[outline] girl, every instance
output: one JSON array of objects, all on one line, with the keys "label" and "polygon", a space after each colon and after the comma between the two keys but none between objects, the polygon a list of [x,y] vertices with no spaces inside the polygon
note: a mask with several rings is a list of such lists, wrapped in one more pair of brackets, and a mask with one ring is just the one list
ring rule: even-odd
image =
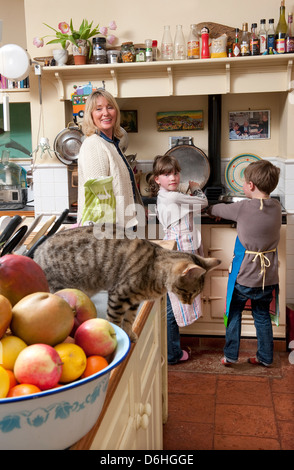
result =
[{"label": "girl", "polygon": [[[165,155],[163,156],[158,156],[154,159],[153,172],[150,183],[153,194],[157,196],[157,213],[159,221],[162,224],[165,235],[164,239],[172,240],[176,240],[178,250],[189,252],[203,256],[203,251],[201,239],[201,234],[196,225],[194,215],[199,214],[203,208],[208,205],[207,198],[201,190],[198,183],[190,181],[189,184],[180,185],[180,173],[181,169],[177,160],[173,156]],[[186,326],[192,323],[202,315],[201,310],[201,302],[200,295],[196,297],[192,305],[182,304],[173,293],[168,293],[167,300],[167,315],[168,359],[169,364],[174,364],[189,359],[190,355],[190,350],[181,349],[180,340],[179,326]],[[179,190],[186,190],[186,194]],[[187,194],[188,190],[191,194]]]}]

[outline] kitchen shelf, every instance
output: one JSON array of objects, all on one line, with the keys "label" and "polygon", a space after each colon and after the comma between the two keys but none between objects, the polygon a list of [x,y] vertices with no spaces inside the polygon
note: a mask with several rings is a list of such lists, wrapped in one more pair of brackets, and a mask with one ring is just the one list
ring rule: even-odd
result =
[{"label": "kitchen shelf", "polygon": [[[0,89],[0,97],[4,94],[8,94],[10,103],[17,103],[30,102],[30,88],[15,88],[13,89]],[[2,98],[0,98],[0,102],[2,102]]]},{"label": "kitchen shelf", "polygon": [[91,82],[94,87],[100,87],[104,81],[107,90],[117,98],[126,98],[217,94],[275,92],[290,91],[294,88],[293,73],[293,66],[294,54],[283,54],[279,55],[271,55],[247,57],[191,60],[146,62],[140,63],[91,64],[83,66],[70,65],[66,66],[43,67],[42,72],[43,79],[54,83],[58,91],[59,100],[70,100],[74,85],[81,86]]}]

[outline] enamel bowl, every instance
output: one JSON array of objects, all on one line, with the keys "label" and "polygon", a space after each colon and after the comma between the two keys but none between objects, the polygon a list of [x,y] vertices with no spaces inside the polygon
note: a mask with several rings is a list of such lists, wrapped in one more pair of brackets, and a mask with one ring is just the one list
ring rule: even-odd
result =
[{"label": "enamel bowl", "polygon": [[118,344],[112,362],[103,370],[91,376],[57,388],[22,397],[0,399],[0,450],[61,450],[66,449],[83,437],[95,424],[103,407],[110,375],[110,372],[122,362],[128,354],[130,349],[130,341],[128,335],[120,328],[112,323],[116,333]]}]

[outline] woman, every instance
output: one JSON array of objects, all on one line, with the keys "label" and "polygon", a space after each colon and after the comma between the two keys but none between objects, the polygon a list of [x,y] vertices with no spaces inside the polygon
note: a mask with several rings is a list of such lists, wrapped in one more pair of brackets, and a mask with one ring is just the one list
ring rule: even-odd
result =
[{"label": "woman", "polygon": [[[84,185],[90,180],[112,177],[112,187],[116,205],[115,210],[117,224],[123,227],[136,225],[135,210],[134,204],[138,203],[142,204],[138,190],[136,186],[133,172],[119,146],[120,139],[123,135],[120,125],[120,110],[115,100],[111,94],[102,88],[93,92],[88,98],[86,102],[85,111],[83,122],[83,133],[87,136],[81,146],[78,162],[78,222],[81,222],[85,205],[85,189]],[[98,222],[106,222],[102,219]]]}]

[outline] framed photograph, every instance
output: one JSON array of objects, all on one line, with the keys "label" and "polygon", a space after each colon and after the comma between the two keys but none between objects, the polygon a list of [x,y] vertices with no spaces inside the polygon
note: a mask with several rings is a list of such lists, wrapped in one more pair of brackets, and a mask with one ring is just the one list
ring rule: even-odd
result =
[{"label": "framed photograph", "polygon": [[134,133],[138,132],[137,114],[137,110],[122,110],[120,111],[121,117],[121,127],[123,127],[127,133]]},{"label": "framed photograph", "polygon": [[204,130],[203,110],[197,110],[195,111],[185,111],[163,112],[157,112],[157,130],[161,132],[169,131],[175,131],[186,130],[190,131],[195,130]]},{"label": "framed photograph", "polygon": [[270,110],[251,110],[249,111],[243,111],[229,112],[229,140],[233,140],[270,139]]}]

